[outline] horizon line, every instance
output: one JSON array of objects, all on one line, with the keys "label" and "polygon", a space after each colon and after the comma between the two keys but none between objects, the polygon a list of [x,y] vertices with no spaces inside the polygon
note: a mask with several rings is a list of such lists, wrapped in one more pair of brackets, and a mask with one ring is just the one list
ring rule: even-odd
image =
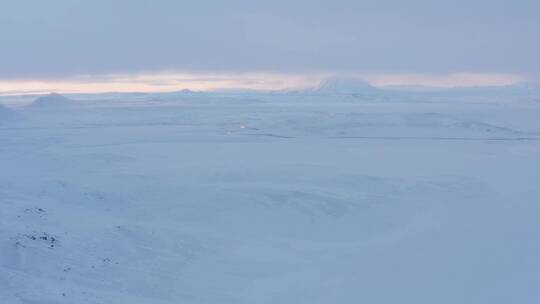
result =
[{"label": "horizon line", "polygon": [[221,74],[181,73],[168,72],[162,73],[87,75],[56,79],[0,80],[0,96],[35,95],[41,95],[53,92],[68,94],[163,93],[172,93],[184,90],[199,92],[232,91],[277,91],[314,89],[318,87],[325,81],[335,79],[344,79],[362,82],[376,88],[385,89],[409,89],[446,90],[472,88],[505,87],[531,83],[526,77],[511,74],[489,73],[455,73],[438,75],[430,74],[395,74],[389,73],[367,74],[316,74],[253,73]]}]

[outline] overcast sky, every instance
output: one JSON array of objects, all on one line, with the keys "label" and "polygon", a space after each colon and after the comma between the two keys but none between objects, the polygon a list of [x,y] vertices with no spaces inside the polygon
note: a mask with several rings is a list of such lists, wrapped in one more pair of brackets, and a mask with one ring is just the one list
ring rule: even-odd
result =
[{"label": "overcast sky", "polygon": [[2,2],[0,13],[0,80],[68,78],[83,75],[93,75],[170,72],[223,73],[255,72],[260,73],[412,73],[419,74],[492,73],[517,75],[537,80],[540,73],[540,0],[403,0],[399,1],[381,0],[326,1],[310,0],[269,1],[93,0],[18,0]]}]

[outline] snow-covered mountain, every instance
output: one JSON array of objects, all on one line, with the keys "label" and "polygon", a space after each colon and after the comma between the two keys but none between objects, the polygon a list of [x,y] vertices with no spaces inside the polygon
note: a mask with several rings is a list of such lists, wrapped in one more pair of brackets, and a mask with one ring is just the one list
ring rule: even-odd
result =
[{"label": "snow-covered mountain", "polygon": [[39,97],[31,104],[31,107],[40,108],[48,108],[52,107],[56,108],[61,107],[69,107],[74,105],[74,102],[70,99],[64,96],[57,93],[51,93],[51,94]]},{"label": "snow-covered mountain", "polygon": [[337,78],[332,78],[322,81],[319,86],[315,90],[316,92],[324,94],[371,94],[382,93],[384,90],[377,88],[362,80],[356,78],[340,77],[335,77]]}]

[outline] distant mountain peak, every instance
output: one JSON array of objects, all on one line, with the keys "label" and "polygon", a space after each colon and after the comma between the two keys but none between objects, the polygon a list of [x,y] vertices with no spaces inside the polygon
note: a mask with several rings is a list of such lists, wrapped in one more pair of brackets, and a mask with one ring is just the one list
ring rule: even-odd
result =
[{"label": "distant mountain peak", "polygon": [[196,93],[196,92],[190,89],[186,88],[187,89],[183,89],[179,91],[178,92],[178,93],[187,94],[192,94]]},{"label": "distant mountain peak", "polygon": [[69,106],[73,105],[73,101],[70,99],[60,94],[56,93],[51,93],[49,94],[38,98],[32,103],[32,107],[62,107]]},{"label": "distant mountain peak", "polygon": [[322,81],[316,90],[322,93],[345,94],[352,94],[375,93],[381,90],[371,85],[367,82],[363,80],[357,78],[349,77],[334,77]]}]

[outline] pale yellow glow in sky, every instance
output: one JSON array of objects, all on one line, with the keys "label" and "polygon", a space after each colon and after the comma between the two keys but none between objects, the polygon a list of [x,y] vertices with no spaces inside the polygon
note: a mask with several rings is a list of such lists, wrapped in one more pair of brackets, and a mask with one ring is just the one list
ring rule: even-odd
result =
[{"label": "pale yellow glow in sky", "polygon": [[438,75],[406,74],[389,74],[369,75],[365,77],[367,81],[376,86],[419,86],[434,87],[449,88],[454,87],[489,86],[499,86],[512,85],[527,80],[523,77],[509,74],[485,73],[454,73],[456,74]]},{"label": "pale yellow glow in sky", "polygon": [[0,81],[0,94],[35,93],[59,92],[64,93],[88,93],[111,92],[168,92],[186,89],[198,91],[239,88],[259,90],[267,90],[308,87],[317,85],[321,78],[312,76],[280,74],[191,74],[169,73],[160,73],[158,74],[121,74],[90,76],[81,76],[68,79],[34,80],[20,80]]},{"label": "pale yellow glow in sky", "polygon": [[[56,92],[65,93],[132,92],[167,92],[185,89],[201,91],[238,88],[260,90],[276,90],[280,89],[316,87],[321,80],[333,76],[329,74],[279,74],[275,73],[211,74],[180,73],[168,72],[170,73],[144,74],[120,74],[89,76],[80,76],[67,79],[32,80],[0,80],[0,94],[4,95],[15,94],[26,94]],[[394,85],[411,86],[451,87],[470,86],[489,86],[510,85],[526,80],[516,75],[498,74],[459,73],[444,75],[401,74],[376,74],[350,75],[364,80],[375,86],[389,86]]]}]

